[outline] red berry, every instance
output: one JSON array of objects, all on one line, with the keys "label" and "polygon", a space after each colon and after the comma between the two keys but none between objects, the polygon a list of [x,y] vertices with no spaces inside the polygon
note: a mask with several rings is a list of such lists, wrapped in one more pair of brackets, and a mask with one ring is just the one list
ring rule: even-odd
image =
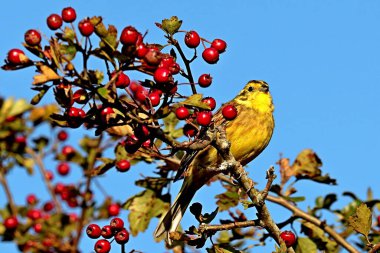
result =
[{"label": "red berry", "polygon": [[101,236],[104,238],[109,239],[113,237],[113,233],[112,229],[110,225],[106,225],[102,227],[101,232]]},{"label": "red berry", "polygon": [[140,44],[136,47],[136,56],[139,60],[140,59],[144,58],[146,54],[147,54],[149,50],[147,46],[146,48],[146,45],[142,43]]},{"label": "red berry", "polygon": [[69,216],[69,221],[72,223],[78,222],[79,218],[77,214],[75,213],[70,213]]},{"label": "red berry", "polygon": [[4,225],[6,229],[11,230],[13,230],[17,228],[18,224],[18,219],[16,217],[12,216],[7,218],[6,218],[3,223],[3,225]]},{"label": "red berry", "polygon": [[130,26],[129,26],[125,28],[124,28],[120,36],[120,42],[124,45],[133,45],[137,43],[139,33],[138,32],[134,27]]},{"label": "red berry", "polygon": [[50,180],[49,181],[53,180],[54,176],[53,172],[49,170],[48,169],[45,173],[45,176],[46,180]]},{"label": "red berry", "polygon": [[193,125],[189,124],[185,124],[183,128],[183,132],[185,136],[190,137],[194,137],[197,133],[198,132],[196,128]]},{"label": "red berry", "polygon": [[178,74],[179,73],[181,69],[179,64],[175,62],[169,67],[169,69],[172,75]]},{"label": "red berry", "polygon": [[106,107],[101,110],[101,115],[104,120],[108,114],[109,115],[115,113],[112,107]]},{"label": "red berry", "polygon": [[42,231],[43,226],[42,225],[41,223],[35,223],[33,226],[34,231],[37,233],[41,233]]},{"label": "red berry", "polygon": [[125,172],[129,170],[130,168],[130,162],[127,160],[123,159],[119,161],[116,164],[116,169],[120,172]]},{"label": "red berry", "polygon": [[227,105],[225,105],[222,110],[222,114],[224,118],[228,120],[232,120],[236,118],[238,112],[235,106],[231,104]]},{"label": "red berry", "polygon": [[28,62],[29,59],[28,58],[22,50],[18,49],[12,49],[8,52],[7,59],[10,64],[17,65],[23,64],[27,62]]},{"label": "red berry", "polygon": [[109,205],[108,208],[108,212],[109,216],[115,216],[119,215],[120,209],[120,208],[119,204],[115,203],[113,203]]},{"label": "red berry", "polygon": [[147,97],[148,97],[148,91],[144,88],[143,87],[139,89],[138,90],[135,94],[136,101],[137,99],[140,102],[145,102]]},{"label": "red berry", "polygon": [[177,108],[175,112],[176,117],[181,120],[188,118],[190,114],[187,108],[183,106],[181,106]]},{"label": "red berry", "polygon": [[64,162],[60,163],[57,167],[57,170],[58,174],[62,175],[63,176],[67,175],[70,171],[70,167],[69,164],[68,164]]},{"label": "red berry", "polygon": [[89,224],[86,229],[86,233],[89,238],[96,239],[100,237],[101,235],[102,230],[101,229],[99,226],[100,225],[94,224]]},{"label": "red berry", "polygon": [[[128,87],[130,83],[130,79],[127,75],[122,72],[121,71],[117,78],[115,84],[116,87],[119,88],[123,88],[121,89]],[[113,75],[112,73],[112,77],[116,74],[115,72]]]},{"label": "red berry", "polygon": [[42,214],[40,210],[36,209],[30,209],[29,211],[28,209],[26,216],[32,220],[36,220],[41,218],[42,216]]},{"label": "red berry", "polygon": [[69,23],[73,22],[74,20],[75,22],[76,16],[76,12],[74,8],[70,7],[67,7],[63,9],[61,14],[62,16],[63,21]]},{"label": "red berry", "polygon": [[160,96],[158,92],[153,92],[149,93],[148,97],[149,97],[151,104],[153,107],[158,106],[160,103]]},{"label": "red berry", "polygon": [[190,48],[196,48],[200,43],[200,37],[196,31],[190,31],[186,33],[185,38],[184,40],[186,45]]},{"label": "red berry", "polygon": [[159,68],[161,67],[169,69],[175,62],[173,57],[169,56],[165,56],[167,57],[162,58],[158,66]]},{"label": "red berry", "polygon": [[98,240],[95,244],[94,249],[96,253],[106,253],[110,252],[111,246],[110,242],[104,239],[102,239]]},{"label": "red berry", "polygon": [[218,62],[219,58],[219,53],[216,49],[211,47],[212,48],[207,48],[203,51],[202,56],[205,61],[210,64],[214,64]]},{"label": "red berry", "polygon": [[54,193],[56,194],[60,194],[64,191],[65,187],[66,186],[62,183],[57,183],[54,188]]},{"label": "red berry", "polygon": [[28,44],[30,46],[35,46],[40,44],[41,40],[41,35],[37,30],[31,29],[25,32],[24,39],[27,45]]},{"label": "red berry", "polygon": [[33,194],[29,194],[26,198],[27,203],[30,205],[35,205],[37,202],[37,197]]},{"label": "red berry", "polygon": [[75,102],[79,104],[83,104],[87,103],[88,99],[88,95],[85,89],[80,89],[76,90],[73,94],[73,98],[74,102]]},{"label": "red berry", "polygon": [[75,153],[75,149],[71,146],[69,145],[65,145],[62,149],[62,151],[61,151],[64,156],[68,156],[73,154]]},{"label": "red berry", "polygon": [[135,93],[139,90],[144,88],[137,82],[136,81],[132,81],[130,84],[129,89],[134,93]]},{"label": "red berry", "polygon": [[23,135],[19,135],[15,137],[15,142],[21,144],[25,144],[26,142],[26,137]]},{"label": "red berry", "polygon": [[225,41],[221,39],[214,39],[212,43],[211,42],[211,47],[216,49],[219,53],[223,53],[226,49],[227,45]]},{"label": "red berry", "polygon": [[378,216],[377,217],[377,226],[380,227],[380,215]]},{"label": "red berry", "polygon": [[57,14],[51,14],[47,19],[47,23],[48,27],[52,30],[56,30],[60,28],[62,25],[63,24],[61,16],[60,16]]},{"label": "red berry", "polygon": [[171,79],[171,73],[169,69],[164,67],[158,67],[154,73],[154,80],[158,83],[168,83]]},{"label": "red berry", "polygon": [[43,209],[45,212],[49,212],[54,209],[54,205],[55,206],[53,201],[49,201],[45,203],[43,207]]},{"label": "red berry", "polygon": [[120,231],[116,233],[115,237],[114,237],[116,242],[119,244],[126,244],[129,240],[129,233],[125,228]]},{"label": "red berry", "polygon": [[58,140],[63,141],[65,141],[68,137],[68,133],[66,131],[62,130],[58,132],[57,136]]},{"label": "red berry", "polygon": [[207,98],[203,98],[202,101],[204,103],[210,106],[210,110],[214,110],[216,106],[216,102],[214,98],[210,97],[205,97]]},{"label": "red berry", "polygon": [[120,231],[124,228],[124,223],[122,219],[118,217],[113,218],[110,222],[110,225],[113,232]]},{"label": "red berry", "polygon": [[202,111],[198,113],[196,119],[198,124],[202,126],[207,126],[209,125],[211,121],[212,115],[210,111]]},{"label": "red berry", "polygon": [[198,82],[200,86],[204,88],[210,86],[212,82],[212,78],[210,74],[203,74],[198,78]]},{"label": "red berry", "polygon": [[72,108],[69,108],[68,112],[68,116],[72,118],[84,118],[85,116],[85,112],[81,109],[74,107],[70,107]]},{"label": "red berry", "polygon": [[290,247],[294,245],[296,241],[296,238],[293,232],[289,231],[285,231],[281,232],[280,236],[281,238],[285,243],[287,247]]},{"label": "red berry", "polygon": [[95,29],[93,24],[91,23],[89,19],[82,19],[78,24],[78,28],[80,32],[83,36],[88,37],[93,33]]}]

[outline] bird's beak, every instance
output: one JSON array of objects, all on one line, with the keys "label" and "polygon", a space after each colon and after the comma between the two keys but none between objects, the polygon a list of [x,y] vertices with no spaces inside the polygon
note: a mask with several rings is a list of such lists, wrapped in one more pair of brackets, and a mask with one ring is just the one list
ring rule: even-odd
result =
[{"label": "bird's beak", "polygon": [[267,93],[269,91],[269,87],[267,85],[263,85],[258,89],[262,92]]}]

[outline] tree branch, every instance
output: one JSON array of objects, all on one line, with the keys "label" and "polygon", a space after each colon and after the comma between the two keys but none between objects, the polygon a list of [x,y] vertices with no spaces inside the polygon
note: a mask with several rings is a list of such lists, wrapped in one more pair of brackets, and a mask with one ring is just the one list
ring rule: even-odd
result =
[{"label": "tree branch", "polygon": [[0,167],[0,182],[4,189],[9,205],[12,215],[15,216],[17,215],[17,209],[13,198],[7,181],[5,177],[5,173],[4,169],[1,164]]},{"label": "tree branch", "polygon": [[213,232],[219,231],[228,230],[236,228],[243,228],[255,226],[260,226],[262,225],[260,221],[258,220],[248,220],[250,221],[233,222],[226,224],[217,225],[201,224],[198,229],[200,233],[208,232],[212,231]]},{"label": "tree branch", "polygon": [[351,245],[338,233],[324,222],[309,214],[303,211],[289,202],[282,198],[276,197],[269,195],[268,195],[266,199],[272,202],[280,205],[284,207],[292,212],[294,216],[298,217],[307,221],[321,228],[322,229],[329,235],[339,244],[347,250],[348,252],[353,253],[360,253]]}]

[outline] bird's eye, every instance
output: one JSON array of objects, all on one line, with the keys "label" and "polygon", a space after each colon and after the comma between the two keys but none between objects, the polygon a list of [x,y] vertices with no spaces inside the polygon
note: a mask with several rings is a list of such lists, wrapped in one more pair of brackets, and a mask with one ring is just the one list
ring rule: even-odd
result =
[{"label": "bird's eye", "polygon": [[254,89],[251,85],[248,89],[249,92],[252,92]]}]

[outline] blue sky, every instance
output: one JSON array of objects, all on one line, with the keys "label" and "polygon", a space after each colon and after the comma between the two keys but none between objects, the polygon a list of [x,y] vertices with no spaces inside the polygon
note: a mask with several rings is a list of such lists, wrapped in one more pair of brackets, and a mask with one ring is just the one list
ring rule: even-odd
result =
[{"label": "blue sky", "polygon": [[[252,177],[263,186],[265,170],[277,161],[280,153],[293,159],[303,148],[313,148],[324,162],[323,171],[338,179],[338,186],[323,186],[312,183],[300,183],[299,193],[307,195],[307,200],[300,205],[304,208],[313,203],[316,196],[333,192],[339,194],[346,190],[355,191],[359,196],[364,198],[368,187],[372,187],[376,196],[380,197],[380,190],[378,186],[378,155],[380,151],[380,116],[379,112],[380,104],[380,2],[375,0],[317,1],[274,0],[262,1],[203,1],[195,0],[190,2],[168,1],[107,1],[94,0],[90,1],[18,1],[2,1],[0,55],[5,58],[7,51],[12,48],[21,47],[24,32],[31,28],[39,29],[48,37],[50,33],[45,23],[46,17],[52,13],[60,13],[61,9],[68,6],[74,7],[79,17],[102,15],[105,23],[115,24],[120,29],[129,24],[142,31],[149,30],[147,40],[165,42],[160,31],[153,23],[176,14],[183,22],[183,29],[194,29],[207,39],[222,38],[228,43],[228,48],[217,65],[208,65],[199,61],[194,68],[195,74],[210,73],[214,76],[214,83],[203,92],[216,98],[218,105],[233,98],[248,80],[261,79],[269,82],[275,105],[276,129],[271,143],[262,155],[249,165]],[[30,90],[33,70],[0,73],[0,95],[30,99],[34,93]],[[10,175],[11,183],[17,196],[16,201],[23,203],[25,195],[30,192],[44,192],[37,185],[30,188],[19,187],[30,181],[21,170]],[[132,192],[139,192],[133,186],[133,179],[110,173],[103,182],[112,182],[113,187],[106,188],[109,192],[123,198],[120,189]],[[132,238],[129,247],[146,252],[156,251],[162,245],[146,243],[154,228],[153,223],[145,238]],[[275,217],[284,218],[284,209],[270,205]],[[84,252],[91,252],[92,242],[85,237],[82,241]],[[212,202],[208,194],[198,194],[194,200]],[[7,244],[0,244],[0,251],[12,252],[14,248]],[[146,166],[140,165],[133,169],[136,176],[143,171]],[[0,205],[4,206],[4,193],[0,190]],[[130,182],[131,188],[125,189],[126,182]],[[200,191],[204,193],[210,190],[206,187]],[[214,210],[211,204],[208,210]]]}]

